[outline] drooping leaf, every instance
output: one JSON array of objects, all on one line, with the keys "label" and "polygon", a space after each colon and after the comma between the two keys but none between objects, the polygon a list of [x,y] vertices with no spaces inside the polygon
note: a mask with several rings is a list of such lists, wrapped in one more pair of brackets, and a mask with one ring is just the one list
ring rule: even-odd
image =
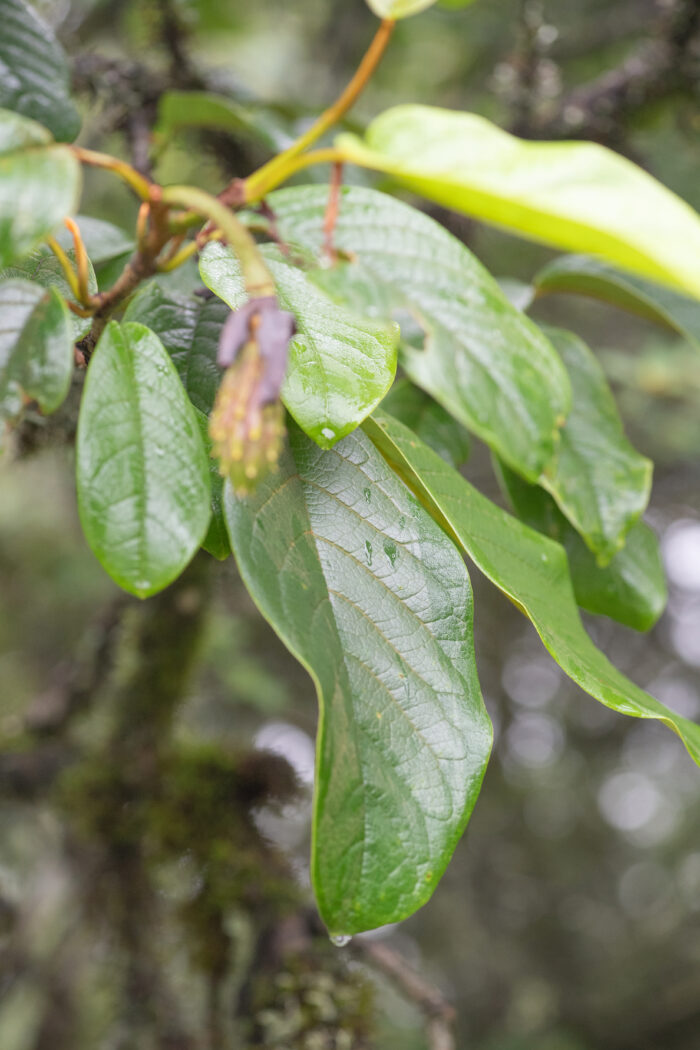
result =
[{"label": "drooping leaf", "polygon": [[532,622],[548,651],[571,679],[604,705],[627,715],[660,720],[680,736],[694,760],[700,765],[700,727],[665,707],[614,668],[585,632],[576,605],[564,549],[557,543],[531,529],[488,500],[399,422],[378,413],[365,423],[365,429],[380,450],[483,573],[520,608]]},{"label": "drooping leaf", "polygon": [[203,441],[208,455],[212,498],[212,519],[202,547],[221,561],[231,553],[223,517],[222,500],[223,481],[216,462],[210,455],[211,443],[208,432],[208,419],[222,374],[216,362],[220,332],[229,313],[227,306],[215,296],[209,299],[166,292],[157,282],[147,284],[130,303],[124,315],[124,321],[146,324],[159,338],[174,362],[183,385],[195,409]]},{"label": "drooping leaf", "polygon": [[383,19],[392,19],[396,20],[411,16],[423,11],[434,4],[437,0],[367,0],[368,5],[375,15]]},{"label": "drooping leaf", "polygon": [[608,562],[624,543],[625,536],[647,506],[651,485],[652,463],[636,451],[626,439],[614,399],[601,368],[594,356],[580,339],[568,332],[558,329],[545,329],[566,365],[573,389],[573,408],[563,428],[556,461],[542,473],[541,483],[555,498],[561,509],[582,536],[601,564]]},{"label": "drooping leaf", "polygon": [[102,566],[122,588],[142,598],[163,589],[180,574],[204,539],[211,515],[208,465],[197,419],[171,360],[157,336],[141,324],[129,323],[122,326],[113,321],[107,326],[90,361],[81,406],[77,437],[77,479],[79,512],[86,538]]},{"label": "drooping leaf", "polygon": [[591,296],[640,315],[674,330],[694,345],[696,349],[700,349],[700,304],[697,300],[677,293],[653,282],[615,270],[612,266],[588,256],[575,255],[562,257],[545,267],[534,279],[537,295],[555,292],[567,292]]},{"label": "drooping leaf", "polygon": [[66,56],[50,28],[24,0],[0,0],[0,107],[14,111],[45,126],[58,141],[69,141],[75,138],[80,128],[80,119],[69,93],[70,72]]},{"label": "drooping leaf", "polygon": [[227,132],[239,137],[244,137],[258,142],[272,152],[276,153],[286,148],[293,140],[284,120],[269,108],[249,104],[245,105],[227,97],[199,91],[167,91],[159,99],[157,131],[168,137],[183,128],[202,128]]},{"label": "drooping leaf", "polygon": [[[284,260],[276,249],[266,252],[282,308],[294,314],[299,332],[290,345],[290,357],[281,397],[290,412],[305,432],[322,447],[328,448],[357,427],[388,391],[395,375],[398,335],[398,325],[370,320],[338,307],[298,268]],[[238,264],[232,250],[218,243],[210,243],[201,254],[200,269],[203,281],[234,310],[242,305],[246,298]]]},{"label": "drooping leaf", "polygon": [[453,545],[392,472],[364,435],[357,431],[328,451],[320,450],[293,425],[280,472],[264,481],[253,497],[236,498],[228,485],[225,491],[226,516],[233,550],[242,576],[259,609],[315,681],[320,705],[311,869],[320,912],[332,935],[347,935],[407,917],[430,897],[464,828],[478,794],[491,744],[491,725],[484,709],[474,663],[471,589],[464,565]]},{"label": "drooping leaf", "polygon": [[501,463],[496,462],[498,476],[516,514],[526,524],[560,543],[566,550],[574,592],[578,605],[590,612],[607,616],[640,631],[646,631],[654,625],[663,611],[667,600],[667,587],[657,538],[652,529],[642,522],[636,522],[627,535],[624,547],[616,553],[607,566],[600,568],[593,554],[547,493],[540,487],[529,484]]},{"label": "drooping leaf", "polygon": [[[536,480],[554,453],[558,429],[570,408],[570,388],[564,366],[540,329],[509,303],[502,291],[473,255],[456,239],[434,221],[405,204],[369,189],[350,187],[343,189],[334,237],[335,247],[353,261],[314,275],[336,299],[359,307],[364,300],[369,316],[400,316],[402,328],[401,363],[412,381],[434,397],[452,415],[499,453],[506,461],[531,480]],[[318,186],[282,190],[269,196],[281,237],[319,255],[321,250],[327,190]]]},{"label": "drooping leaf", "polygon": [[18,418],[26,399],[35,400],[44,413],[51,413],[60,406],[69,389],[73,364],[73,334],[70,314],[60,295],[54,289],[46,289],[25,280],[13,279],[0,282],[0,422],[10,422]]},{"label": "drooping leaf", "polygon": [[470,441],[466,430],[431,397],[407,379],[403,378],[396,382],[382,402],[382,410],[390,414],[412,430],[429,446],[452,466],[458,468],[467,461],[470,451]]},{"label": "drooping leaf", "polygon": [[593,253],[617,265],[700,297],[700,217],[690,206],[634,164],[603,146],[582,142],[527,142],[508,134],[480,116],[415,105],[403,105],[388,110],[370,124],[364,140],[344,133],[335,142],[346,160],[389,173],[412,190],[439,203],[527,236],[565,249]]},{"label": "drooping leaf", "polygon": [[27,253],[58,226],[64,217],[75,210],[80,191],[81,175],[78,163],[68,147],[54,143],[48,131],[34,122],[5,110],[0,110],[0,267],[4,267]]},{"label": "drooping leaf", "polygon": [[[40,285],[45,288],[54,288],[66,301],[71,301],[75,298],[58,259],[46,246],[40,246],[25,257],[0,271],[0,280],[23,279]],[[91,328],[92,318],[83,318],[71,313],[74,336],[74,340],[78,340]],[[91,295],[97,292],[97,282],[92,265],[88,259],[88,285]],[[75,251],[67,247],[66,253],[75,267]]]}]

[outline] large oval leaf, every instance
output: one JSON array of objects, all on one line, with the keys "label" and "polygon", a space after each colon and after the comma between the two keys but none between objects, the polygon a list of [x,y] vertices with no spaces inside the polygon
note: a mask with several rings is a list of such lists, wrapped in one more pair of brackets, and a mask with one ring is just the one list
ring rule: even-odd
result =
[{"label": "large oval leaf", "polygon": [[120,586],[142,598],[161,590],[178,576],[201,544],[207,530],[211,513],[208,463],[197,420],[171,360],[158,338],[144,325],[109,323],[90,361],[80,412],[77,439],[77,477],[79,513],[86,537],[99,562]]},{"label": "large oval leaf", "polygon": [[626,537],[624,545],[605,567],[601,567],[593,554],[547,493],[542,488],[529,484],[498,461],[496,467],[499,480],[517,516],[529,526],[557,541],[566,549],[574,592],[578,605],[590,612],[607,616],[640,631],[645,631],[654,625],[664,610],[667,598],[667,587],[657,538],[652,529],[642,522],[636,522]]},{"label": "large oval leaf", "polygon": [[15,279],[0,282],[0,421],[12,421],[20,415],[25,399],[36,400],[43,412],[50,413],[60,406],[68,391],[73,367],[73,335],[70,315],[64,302],[54,289],[46,289],[24,280]]},{"label": "large oval leaf", "polygon": [[30,251],[76,208],[81,186],[81,176],[79,164],[68,147],[54,143],[48,131],[34,122],[4,110],[0,110],[0,268],[5,266]]},{"label": "large oval leaf", "polygon": [[420,194],[455,209],[559,247],[595,254],[634,272],[663,281],[700,297],[700,217],[690,206],[628,160],[597,144],[576,142],[534,142],[517,139],[479,116],[408,104],[391,109],[372,121],[364,141],[348,133],[337,138],[337,146],[346,160],[389,173]]},{"label": "large oval leaf", "polygon": [[261,612],[314,679],[320,703],[311,873],[322,917],[333,935],[347,935],[407,917],[429,898],[448,861],[476,800],[491,745],[491,725],[482,703],[473,653],[471,589],[464,565],[456,549],[390,469],[365,436],[357,432],[328,451],[321,451],[292,425],[289,448],[279,472],[263,483],[253,497],[238,498],[226,487],[226,512],[233,550],[242,576]]},{"label": "large oval leaf", "polygon": [[534,280],[537,296],[554,292],[581,294],[591,296],[632,312],[676,331],[700,350],[700,304],[697,300],[677,293],[655,283],[616,270],[604,262],[587,256],[575,255],[557,259],[542,270]]},{"label": "large oval leaf", "polygon": [[680,736],[694,760],[700,765],[700,726],[668,709],[620,673],[595,646],[582,625],[574,598],[565,551],[561,546],[526,526],[487,499],[398,421],[378,414],[365,423],[366,430],[389,461],[485,575],[517,605],[532,622],[549,652],[570,678],[603,704],[626,715],[661,720]]},{"label": "large oval leaf", "polygon": [[66,57],[48,25],[22,0],[0,0],[0,106],[36,121],[48,128],[56,139],[69,141],[75,138],[80,128],[80,118],[69,94],[70,71]]},{"label": "large oval leaf", "polygon": [[562,430],[556,461],[543,473],[541,484],[553,495],[563,512],[582,536],[601,564],[607,563],[622,546],[626,535],[647,505],[651,488],[652,462],[636,451],[626,438],[614,399],[601,368],[593,354],[579,338],[564,330],[547,328],[546,332],[565,363],[573,389],[573,408]]},{"label": "large oval leaf", "polygon": [[[370,189],[344,188],[334,235],[336,247],[354,261],[318,273],[317,278],[336,299],[379,317],[400,316],[402,327],[401,363],[413,382],[427,391],[455,417],[528,478],[535,481],[554,454],[558,431],[570,407],[570,387],[564,366],[539,328],[510,304],[496,282],[464,246],[436,222],[407,205]],[[269,197],[282,237],[313,252],[320,253],[328,191],[320,186],[282,190]]]},{"label": "large oval leaf", "polygon": [[[229,312],[225,304],[215,297],[208,299],[193,295],[188,296],[166,291],[155,281],[144,287],[131,302],[124,315],[124,321],[146,324],[160,339],[175,365],[183,385],[195,409],[205,448],[210,453],[212,445],[208,432],[208,419],[221,378],[221,371],[217,364],[218,343],[221,330]],[[212,506],[212,518],[202,547],[221,561],[230,555],[230,548],[222,510],[223,479],[219,471],[217,461],[209,457]]]},{"label": "large oval leaf", "polygon": [[[397,360],[398,326],[369,319],[339,308],[298,268],[283,260],[275,249],[267,252],[267,261],[273,276],[281,306],[295,315],[298,333],[290,345],[289,361],[281,399],[304,431],[322,447],[329,447],[356,428],[386,394],[394,378]],[[247,299],[236,256],[230,249],[218,243],[210,243],[201,255],[200,270],[204,282],[234,310]]]}]

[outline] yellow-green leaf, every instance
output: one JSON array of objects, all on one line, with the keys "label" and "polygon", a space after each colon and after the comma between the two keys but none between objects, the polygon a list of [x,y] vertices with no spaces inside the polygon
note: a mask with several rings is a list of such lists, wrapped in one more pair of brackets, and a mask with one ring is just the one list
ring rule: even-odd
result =
[{"label": "yellow-green leaf", "polygon": [[412,190],[442,204],[529,237],[567,249],[598,255],[624,268],[658,280],[700,297],[700,217],[690,206],[630,161],[598,144],[582,142],[535,142],[520,140],[477,115],[406,104],[389,110],[371,122],[364,140],[346,133],[338,137],[337,146],[346,160],[387,172]]}]

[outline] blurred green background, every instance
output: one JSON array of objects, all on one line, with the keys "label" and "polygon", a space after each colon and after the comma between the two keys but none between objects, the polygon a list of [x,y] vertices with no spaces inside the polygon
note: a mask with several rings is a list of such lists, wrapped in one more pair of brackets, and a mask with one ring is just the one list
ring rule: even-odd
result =
[{"label": "blurred green background", "polygon": [[[478,669],[496,731],[495,751],[472,822],[433,900],[413,919],[380,935],[456,1004],[458,1050],[696,1050],[700,1044],[700,777],[678,741],[663,727],[624,719],[597,705],[564,678],[519,613],[474,573]],[[668,610],[651,634],[643,637],[604,619],[585,619],[590,632],[618,666],[658,698],[690,717],[700,718],[700,362],[691,350],[651,326],[591,302],[562,297],[536,315],[572,328],[591,342],[612,379],[630,436],[657,464],[649,521],[660,535],[671,589]],[[356,127],[390,103],[416,101],[478,111],[508,127],[513,123],[525,24],[538,36],[533,102],[545,114],[568,90],[616,66],[653,35],[661,5],[645,0],[481,0],[466,10],[449,1],[399,25],[389,53],[349,122]],[[75,1050],[167,1046],[125,1020],[109,936],[97,937],[81,919],[82,886],[66,858],[66,833],[60,813],[39,792],[23,794],[0,762],[0,951],[7,949],[0,974],[0,1049],[27,1050],[64,1046],[48,1025],[45,976],[58,959],[80,1019]],[[49,446],[0,466],[0,741],[7,756],[26,747],[26,713],[80,648],[116,592],[80,538],[72,474],[72,450]],[[257,810],[258,828],[291,855],[300,883],[306,885],[310,784],[316,711],[314,688],[256,613],[228,562],[218,568],[199,662],[173,732],[184,741],[274,749],[291,761],[305,787],[300,801]],[[352,74],[376,23],[361,0],[184,0],[170,5],[183,27],[188,63],[220,91],[251,107],[284,138],[332,98]],[[137,81],[144,66],[166,80],[179,77],[163,40],[163,4],[154,0],[45,0],[38,5],[75,59],[86,117],[81,142],[127,153],[122,115],[124,83]],[[700,209],[700,96],[697,87],[644,108],[626,123],[619,146]],[[183,131],[159,143],[157,175],[164,180],[193,181],[215,190],[267,154],[259,142]],[[528,280],[551,252],[433,209],[497,275]],[[380,979],[371,1046],[381,1050],[427,1050],[417,1010]],[[164,971],[195,1030],[202,991],[172,928],[155,932]],[[102,174],[90,174],[84,211],[131,229],[135,204]],[[77,719],[71,732],[77,742],[99,740],[109,719],[109,696]],[[499,498],[488,455],[477,445],[466,471],[482,489]],[[184,849],[180,867],[161,872],[163,899],[182,900],[189,862]],[[18,927],[25,955],[16,954]]]}]

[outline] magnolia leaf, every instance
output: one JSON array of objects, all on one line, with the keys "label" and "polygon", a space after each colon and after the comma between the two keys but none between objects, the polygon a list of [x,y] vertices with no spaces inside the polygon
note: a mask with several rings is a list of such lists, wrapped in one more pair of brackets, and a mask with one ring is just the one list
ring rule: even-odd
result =
[{"label": "magnolia leaf", "polygon": [[[288,369],[282,391],[282,401],[305,432],[319,445],[327,448],[352,431],[379,403],[390,387],[395,375],[398,335],[398,325],[368,319],[339,308],[297,267],[285,261],[275,249],[266,253],[282,308],[295,315],[298,333],[290,345]],[[233,309],[239,308],[247,299],[236,257],[230,249],[218,243],[210,243],[201,254],[200,271],[204,282]]]},{"label": "magnolia leaf", "polygon": [[[67,301],[74,301],[75,297],[58,260],[48,247],[42,245],[13,265],[0,271],[0,280],[15,279],[25,279],[46,288],[54,288]],[[78,340],[88,332],[92,323],[92,317],[83,318],[71,313],[74,341]],[[91,294],[95,294],[98,289],[95,273],[91,263],[88,259],[88,287]],[[66,252],[71,263],[75,266],[75,250],[69,247]]]},{"label": "magnolia leaf", "polygon": [[595,556],[561,512],[551,497],[540,487],[529,484],[500,462],[495,461],[496,470],[503,489],[518,517],[527,524],[560,543],[566,550],[575,597],[579,606],[592,613],[607,616],[639,631],[646,631],[654,625],[664,610],[667,599],[667,587],[657,538],[652,529],[638,521],[627,534],[624,545],[604,568],[599,565]]},{"label": "magnolia leaf", "polygon": [[75,138],[80,128],[80,117],[69,95],[70,70],[66,56],[49,27],[23,0],[0,0],[0,107],[14,111],[45,126],[57,140],[69,141]]},{"label": "magnolia leaf", "polygon": [[77,478],[79,514],[88,543],[104,568],[122,588],[142,598],[163,589],[181,573],[205,538],[211,516],[209,469],[197,419],[171,360],[157,336],[142,324],[128,323],[122,326],[113,321],[107,326],[90,360],[81,406],[77,437]]},{"label": "magnolia leaf", "polygon": [[445,868],[476,801],[491,746],[491,726],[482,701],[474,662],[471,588],[462,557],[385,462],[359,430],[328,451],[321,450],[292,424],[289,445],[279,472],[263,481],[255,495],[237,499],[228,485],[225,491],[226,518],[239,571],[258,608],[314,680],[320,703],[311,871],[320,913],[332,936],[341,937],[405,918],[429,899]]},{"label": "magnolia leaf", "polygon": [[700,304],[697,300],[677,293],[655,283],[618,271],[600,260],[586,256],[575,255],[559,258],[542,270],[535,279],[535,289],[538,296],[554,292],[575,293],[594,297],[658,323],[674,330],[691,343],[696,349],[700,349]]},{"label": "magnolia leaf", "polygon": [[572,410],[563,428],[556,460],[545,471],[540,482],[554,497],[562,510],[598,558],[600,564],[607,563],[622,546],[626,535],[647,505],[651,488],[652,462],[637,452],[626,439],[614,399],[596,358],[582,341],[568,331],[547,328],[546,332],[566,365],[574,393]]},{"label": "magnolia leaf", "polygon": [[208,433],[208,420],[221,378],[221,371],[217,364],[217,357],[220,332],[229,313],[227,306],[216,297],[206,299],[193,295],[189,296],[165,291],[159,284],[152,282],[144,287],[130,303],[123,320],[145,324],[157,335],[172,358],[184,387],[195,409],[202,439],[208,454],[212,502],[212,518],[202,547],[221,561],[231,553],[223,517],[222,502],[223,480],[216,461],[211,457],[212,443]]},{"label": "magnolia leaf", "polygon": [[521,234],[566,249],[593,253],[617,265],[700,297],[700,217],[690,206],[633,163],[603,146],[585,142],[540,142],[520,140],[479,116],[416,105],[405,105],[390,109],[371,122],[364,140],[349,134],[340,135],[335,144],[345,160],[389,173],[407,187],[432,200]]},{"label": "magnolia leaf", "polygon": [[366,431],[390,463],[475,564],[530,619],[551,655],[572,680],[607,707],[630,716],[660,720],[679,735],[694,760],[700,765],[700,727],[661,704],[618,671],[596,647],[584,629],[575,603],[565,550],[559,544],[534,531],[487,499],[398,421],[378,413],[365,423]]},{"label": "magnolia leaf", "polygon": [[[571,405],[570,385],[564,366],[541,330],[528,318],[511,305],[495,281],[467,249],[436,222],[407,205],[370,189],[347,187],[342,191],[334,236],[335,248],[351,261],[312,274],[337,301],[376,318],[399,317],[402,331],[400,361],[411,380],[438,401],[451,415],[488,444],[514,468],[535,482],[554,455],[561,425]],[[318,186],[282,190],[269,197],[281,238],[320,256],[328,191]]]},{"label": "magnolia leaf", "polygon": [[0,327],[0,421],[11,422],[20,417],[25,400],[35,400],[44,413],[49,414],[58,408],[68,394],[73,366],[73,334],[70,314],[60,295],[53,289],[46,289],[25,280],[16,279],[0,282],[0,313],[2,320]]},{"label": "magnolia leaf", "polygon": [[0,267],[4,267],[26,254],[59,225],[65,216],[75,210],[81,187],[81,176],[79,164],[68,147],[54,143],[48,131],[35,122],[5,110],[0,110]]}]

